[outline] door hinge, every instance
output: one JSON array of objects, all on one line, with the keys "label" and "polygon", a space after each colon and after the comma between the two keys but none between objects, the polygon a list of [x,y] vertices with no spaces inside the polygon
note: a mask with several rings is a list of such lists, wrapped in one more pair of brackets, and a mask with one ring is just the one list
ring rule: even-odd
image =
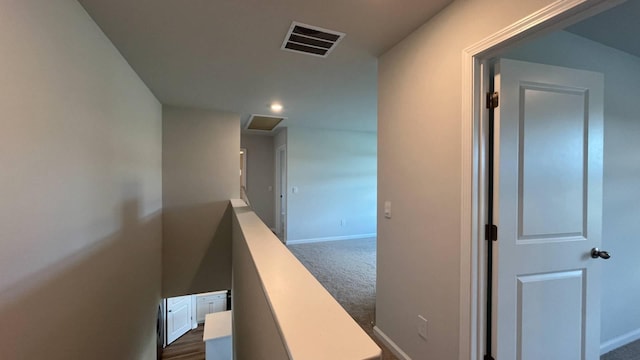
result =
[{"label": "door hinge", "polygon": [[493,109],[498,107],[499,103],[499,93],[497,92],[492,92],[487,93],[486,101],[486,105],[487,109]]},{"label": "door hinge", "polygon": [[497,237],[498,229],[496,225],[492,225],[486,224],[485,227],[485,238],[488,242],[489,240],[493,241],[497,241]]}]

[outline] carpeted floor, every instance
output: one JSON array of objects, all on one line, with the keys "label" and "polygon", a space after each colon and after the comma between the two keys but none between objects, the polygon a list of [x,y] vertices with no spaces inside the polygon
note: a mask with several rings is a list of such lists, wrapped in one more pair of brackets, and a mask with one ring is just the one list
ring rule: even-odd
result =
[{"label": "carpeted floor", "polygon": [[640,340],[633,342],[610,352],[601,356],[601,360],[640,360]]},{"label": "carpeted floor", "polygon": [[292,252],[369,335],[376,341],[383,351],[383,360],[398,360],[395,356],[373,336],[373,327],[375,319],[376,247],[376,238],[370,239],[361,239],[292,245],[288,246]]},{"label": "carpeted floor", "polygon": [[[378,343],[383,350],[383,360],[398,360],[383,344],[377,340],[373,334],[375,307],[376,255],[376,238],[368,239],[337,241],[294,245],[290,245],[289,249],[306,267],[367,333]],[[632,343],[601,356],[601,360],[640,360],[640,340]]]}]

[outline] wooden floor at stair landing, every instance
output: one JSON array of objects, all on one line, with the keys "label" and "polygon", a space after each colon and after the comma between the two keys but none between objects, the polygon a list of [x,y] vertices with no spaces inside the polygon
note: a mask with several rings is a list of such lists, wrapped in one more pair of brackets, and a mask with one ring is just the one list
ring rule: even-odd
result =
[{"label": "wooden floor at stair landing", "polygon": [[191,330],[174,342],[165,348],[162,354],[162,360],[205,360],[205,344],[203,341],[204,325],[200,325],[195,329]]}]

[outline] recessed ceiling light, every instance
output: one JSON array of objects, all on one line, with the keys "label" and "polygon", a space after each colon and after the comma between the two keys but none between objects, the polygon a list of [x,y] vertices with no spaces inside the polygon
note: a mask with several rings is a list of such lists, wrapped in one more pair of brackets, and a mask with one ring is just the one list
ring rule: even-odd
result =
[{"label": "recessed ceiling light", "polygon": [[281,112],[283,108],[283,106],[281,104],[277,103],[272,103],[270,107],[273,112]]}]

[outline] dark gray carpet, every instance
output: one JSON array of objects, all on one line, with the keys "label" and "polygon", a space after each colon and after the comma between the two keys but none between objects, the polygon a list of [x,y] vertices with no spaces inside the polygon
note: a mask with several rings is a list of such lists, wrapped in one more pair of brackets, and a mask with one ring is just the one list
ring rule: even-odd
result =
[{"label": "dark gray carpet", "polygon": [[295,245],[290,245],[289,249],[356,321],[383,350],[383,360],[398,360],[383,344],[377,340],[373,334],[375,307],[376,257],[376,238],[367,239],[347,240]]},{"label": "dark gray carpet", "polygon": [[633,342],[610,352],[601,356],[601,360],[640,360],[640,340]]}]

